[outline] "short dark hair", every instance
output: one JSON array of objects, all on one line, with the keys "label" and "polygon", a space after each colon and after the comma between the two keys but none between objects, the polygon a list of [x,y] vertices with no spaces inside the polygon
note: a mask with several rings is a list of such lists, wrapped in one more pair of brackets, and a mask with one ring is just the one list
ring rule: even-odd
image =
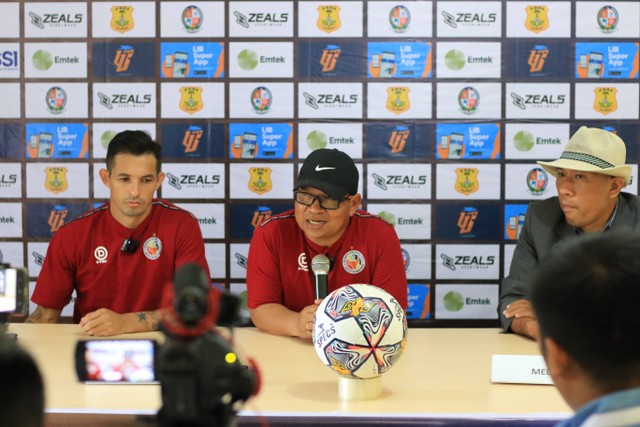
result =
[{"label": "short dark hair", "polygon": [[44,425],[44,385],[39,369],[31,356],[16,343],[5,335],[0,334],[0,392],[0,414],[2,425],[12,427],[40,427]]},{"label": "short dark hair", "polygon": [[637,314],[638,304],[640,300],[640,234],[636,232],[611,232],[584,235],[566,242],[558,243],[550,256],[541,266],[532,283],[531,301],[539,324],[542,339],[549,337],[567,352],[593,380],[604,389],[616,389],[620,385],[640,378],[640,340],[638,336],[640,329],[640,318]]},{"label": "short dark hair", "polygon": [[156,172],[160,173],[161,167],[161,146],[151,138],[151,136],[146,132],[138,130],[126,130],[116,134],[109,144],[108,147],[106,161],[107,169],[110,173],[115,164],[115,155],[123,153],[130,154],[136,156],[140,156],[146,154],[153,154],[156,159]]}]

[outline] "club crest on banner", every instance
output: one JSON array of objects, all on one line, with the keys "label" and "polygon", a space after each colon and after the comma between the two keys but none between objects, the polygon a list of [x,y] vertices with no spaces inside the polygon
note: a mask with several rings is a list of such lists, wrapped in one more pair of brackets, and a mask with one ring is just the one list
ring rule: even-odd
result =
[{"label": "club crest on banner", "polygon": [[549,27],[549,20],[547,14],[548,10],[548,6],[526,6],[525,9],[527,13],[525,24],[526,29],[533,32],[537,34],[548,29]]},{"label": "club crest on banner", "polygon": [[122,34],[127,32],[133,29],[135,24],[133,17],[133,12],[134,8],[131,6],[111,6],[112,17],[110,25],[113,30],[118,32]]},{"label": "club crest on banner", "polygon": [[337,30],[341,28],[341,22],[340,18],[339,13],[341,9],[339,6],[331,5],[325,6],[319,6],[318,8],[319,16],[317,22],[317,26],[320,30],[325,32],[330,33]]},{"label": "club crest on banner", "polygon": [[458,168],[454,171],[456,172],[456,177],[455,190],[464,195],[469,195],[479,190],[478,174],[479,170],[476,168]]},{"label": "club crest on banner", "polygon": [[189,114],[195,114],[203,109],[202,88],[195,86],[189,86],[187,87],[181,87],[180,89],[181,97],[179,106],[181,110]]},{"label": "club crest on banner", "polygon": [[260,195],[264,194],[272,189],[272,183],[270,175],[273,169],[266,167],[256,167],[254,168],[249,168],[250,178],[248,186],[251,191]]},{"label": "club crest on banner", "polygon": [[471,114],[475,113],[479,105],[480,100],[480,96],[478,92],[475,88],[471,87],[465,87],[459,92],[458,99],[458,103],[461,109],[462,113],[467,114]]},{"label": "club crest on banner", "polygon": [[66,175],[67,171],[67,167],[46,167],[45,170],[46,177],[45,180],[45,189],[55,194],[58,194],[68,189],[68,183]]},{"label": "club crest on banner", "polygon": [[251,94],[251,100],[253,109],[255,113],[260,114],[265,114],[269,112],[273,97],[269,89],[261,86],[254,89]]},{"label": "club crest on banner", "polygon": [[408,30],[411,18],[410,10],[406,7],[402,5],[399,5],[392,8],[389,13],[389,22],[393,31],[397,33],[403,33]]},{"label": "club crest on banner", "polygon": [[183,10],[181,18],[184,30],[188,33],[197,33],[201,28],[204,19],[203,14],[201,10],[198,6],[194,5],[189,5]]},{"label": "club crest on banner", "polygon": [[536,196],[544,194],[548,184],[549,179],[547,174],[542,168],[536,167],[529,171],[527,175],[527,183],[528,189],[531,194]]},{"label": "club crest on banner", "polygon": [[52,114],[59,114],[63,112],[65,108],[67,101],[67,96],[65,91],[61,87],[55,86],[49,89],[46,94],[46,100],[47,106],[49,110]]},{"label": "club crest on banner", "polygon": [[617,29],[619,19],[619,15],[616,9],[613,6],[607,5],[599,9],[597,16],[597,21],[600,29],[603,33],[608,34],[615,32]]},{"label": "club crest on banner", "polygon": [[405,112],[409,110],[411,106],[409,96],[410,89],[407,87],[401,87],[395,86],[393,87],[389,87],[386,89],[388,96],[387,100],[386,105],[387,110],[391,112],[396,114],[400,114]]},{"label": "club crest on banner", "polygon": [[595,93],[594,110],[604,115],[612,113],[616,111],[618,107],[617,98],[616,100],[617,89],[614,87],[597,87],[594,91]]}]

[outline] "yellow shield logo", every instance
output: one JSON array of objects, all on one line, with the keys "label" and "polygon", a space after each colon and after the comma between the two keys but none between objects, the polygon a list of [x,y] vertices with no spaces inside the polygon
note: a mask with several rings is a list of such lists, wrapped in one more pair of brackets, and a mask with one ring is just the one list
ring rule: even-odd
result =
[{"label": "yellow shield logo", "polygon": [[325,32],[330,33],[337,30],[341,28],[341,22],[339,14],[341,8],[336,5],[328,5],[326,6],[319,6],[318,8],[319,16],[317,22],[317,26],[320,30]]},{"label": "yellow shield logo", "polygon": [[248,186],[251,191],[260,195],[264,194],[272,189],[272,184],[270,176],[272,169],[267,167],[255,167],[248,170],[250,174],[250,180]]},{"label": "yellow shield logo", "polygon": [[203,109],[203,101],[202,96],[203,88],[196,86],[189,86],[187,87],[181,87],[180,89],[181,97],[179,105],[179,108],[189,114],[193,114]]},{"label": "yellow shield logo", "polygon": [[524,8],[526,9],[527,15],[525,22],[525,28],[537,34],[548,29],[549,27],[549,21],[547,13],[548,11],[548,6],[528,6]]},{"label": "yellow shield logo", "polygon": [[617,110],[618,106],[616,97],[617,89],[614,87],[597,87],[594,90],[595,93],[594,110],[604,115],[611,113]]},{"label": "yellow shield logo", "polygon": [[387,110],[393,113],[398,114],[404,113],[410,109],[410,102],[409,95],[410,89],[407,87],[401,87],[396,86],[392,87],[388,87],[386,90],[388,95],[386,106]]},{"label": "yellow shield logo", "polygon": [[479,189],[479,185],[478,181],[477,176],[479,172],[477,168],[458,168],[454,171],[456,172],[456,177],[455,190],[462,194],[466,196],[471,194],[475,192]]},{"label": "yellow shield logo", "polygon": [[66,177],[67,169],[66,167],[46,167],[45,170],[46,175],[45,182],[45,189],[55,194],[58,194],[68,189],[68,182]]},{"label": "yellow shield logo", "polygon": [[115,31],[122,33],[128,32],[134,28],[135,24],[134,25],[133,12],[134,8],[131,6],[111,6],[112,18],[110,24],[111,28]]}]

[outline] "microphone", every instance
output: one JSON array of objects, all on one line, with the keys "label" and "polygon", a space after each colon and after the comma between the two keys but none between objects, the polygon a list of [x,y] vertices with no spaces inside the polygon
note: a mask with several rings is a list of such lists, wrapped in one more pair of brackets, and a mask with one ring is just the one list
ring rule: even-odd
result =
[{"label": "microphone", "polygon": [[128,238],[125,238],[121,246],[121,252],[126,253],[135,253],[138,247],[138,243],[134,240],[132,236]]},{"label": "microphone", "polygon": [[317,254],[312,260],[311,266],[313,272],[315,276],[315,290],[317,299],[323,299],[327,296],[328,292],[328,273],[330,269],[330,260],[326,255],[322,254]]}]

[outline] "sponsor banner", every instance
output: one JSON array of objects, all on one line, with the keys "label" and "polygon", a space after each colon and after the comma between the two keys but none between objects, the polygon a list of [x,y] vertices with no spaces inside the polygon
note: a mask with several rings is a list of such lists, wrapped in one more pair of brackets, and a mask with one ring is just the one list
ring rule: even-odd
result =
[{"label": "sponsor banner", "polygon": [[204,239],[225,239],[225,205],[221,203],[179,203],[178,206],[191,212],[198,220],[202,233]]},{"label": "sponsor banner", "polygon": [[407,83],[395,82],[393,83],[367,83],[367,90],[368,94],[367,115],[369,118],[380,119],[392,119],[396,120],[411,119],[428,119],[432,117],[432,83]]},{"label": "sponsor banner", "polygon": [[[290,187],[288,198],[292,201],[285,203],[265,203],[257,205],[255,204],[240,204],[233,201],[230,204],[230,239],[251,239],[256,228],[257,227],[272,216],[293,209],[294,205],[293,198],[293,194]],[[232,253],[231,263],[237,262],[237,258]]]},{"label": "sponsor banner", "polygon": [[432,317],[431,310],[431,285],[427,284],[412,284],[408,284],[408,306],[406,312],[407,319],[429,319]]},{"label": "sponsor banner", "polygon": [[239,301],[239,318],[247,322],[250,320],[250,316],[247,304],[247,300],[248,300],[246,283],[229,283],[229,292],[237,297]]},{"label": "sponsor banner", "polygon": [[633,43],[611,42],[609,43],[576,43],[575,48],[575,77],[581,79],[597,79],[601,78],[618,79],[623,79],[638,78],[639,68],[639,61],[638,57],[639,43]]},{"label": "sponsor banner", "polygon": [[293,1],[272,1],[268,2],[256,1],[230,1],[228,4],[229,37],[271,38],[288,37],[293,37],[293,24],[294,20],[293,11]]},{"label": "sponsor banner", "polygon": [[507,17],[506,21],[507,29],[507,37],[512,38],[569,38],[571,35],[571,1],[558,1],[530,4],[526,4],[516,1],[507,1]]},{"label": "sponsor banner", "polygon": [[499,298],[499,284],[476,284],[462,285],[458,284],[448,285],[438,284],[435,289],[435,317],[438,319],[498,319],[497,311]]},{"label": "sponsor banner", "polygon": [[[78,201],[74,202],[66,201],[50,202],[48,198],[40,202],[31,201],[27,202],[25,207],[27,224],[27,238],[51,238],[60,227],[74,219],[91,208],[90,204],[85,201]],[[35,275],[30,268],[30,276]],[[84,177],[85,182],[88,182],[88,178]],[[30,256],[34,255],[30,251]]]},{"label": "sponsor banner", "polygon": [[444,199],[477,200],[500,199],[500,190],[502,179],[501,172],[499,164],[464,164],[460,163],[456,164],[436,164],[436,199]]},{"label": "sponsor banner", "polygon": [[224,110],[225,88],[224,83],[194,82],[186,82],[182,83],[161,83],[161,118],[186,118],[194,120],[199,119],[222,118],[225,116]]},{"label": "sponsor banner", "polygon": [[432,77],[432,44],[428,42],[368,42],[367,65],[367,74],[369,78],[428,78]]},{"label": "sponsor banner", "polygon": [[224,124],[216,124],[204,121],[203,122],[179,123],[162,123],[161,131],[162,139],[162,155],[163,159],[172,158],[224,158],[224,146],[218,142],[224,140],[225,128]]},{"label": "sponsor banner", "polygon": [[22,203],[0,203],[0,238],[18,238],[22,237]]},{"label": "sponsor banner", "polygon": [[226,278],[226,245],[223,243],[205,243],[205,255],[210,271],[211,277],[222,278]]},{"label": "sponsor banner", "polygon": [[[24,53],[25,77],[30,78],[81,78],[85,79],[87,76],[87,43],[76,43],[66,42],[64,43],[25,43],[24,48]],[[102,58],[98,55],[94,54],[92,58],[94,67]]]},{"label": "sponsor banner", "polygon": [[0,198],[22,198],[22,167],[20,163],[2,163],[2,167],[0,171]]},{"label": "sponsor banner", "polygon": [[[292,42],[231,42],[229,45],[229,76],[232,78],[293,78],[294,56],[294,50]],[[299,60],[297,66],[302,67],[306,66],[306,61]],[[300,47],[300,55],[304,55],[304,50]],[[302,75],[299,69],[298,74]]]},{"label": "sponsor banner", "polygon": [[256,158],[260,159],[273,158],[293,158],[293,123],[231,123],[229,126],[229,157],[251,159]]},{"label": "sponsor banner", "polygon": [[439,204],[435,206],[435,219],[437,226],[435,232],[435,239],[491,239],[496,240],[501,238],[500,223],[495,219],[500,218],[501,210],[501,206],[497,204],[465,204],[449,205]]},{"label": "sponsor banner", "polygon": [[399,164],[385,163],[383,164],[369,164],[366,178],[368,194],[368,199],[382,199],[386,200],[397,199],[402,200],[431,199],[431,173],[432,165],[428,164]]},{"label": "sponsor banner", "polygon": [[[156,87],[155,83],[148,83],[138,82],[136,83],[93,83],[93,90],[92,94],[93,104],[93,118],[156,118]],[[163,101],[162,106],[166,105],[166,100],[163,96]]]},{"label": "sponsor banner", "polygon": [[406,244],[402,243],[401,247],[406,276],[408,280],[431,279],[432,251],[432,246],[427,244]]},{"label": "sponsor banner", "polygon": [[26,168],[27,184],[26,189],[28,198],[46,198],[50,199],[89,198],[89,165],[86,163],[27,163]]},{"label": "sponsor banner", "polygon": [[53,123],[27,123],[26,128],[26,158],[88,158],[89,145],[88,140],[88,125],[85,123],[65,123],[61,124]]},{"label": "sponsor banner", "polygon": [[33,118],[62,119],[73,118],[88,118],[88,83],[63,83],[51,82],[49,83],[25,83],[26,113],[26,118]]},{"label": "sponsor banner", "polygon": [[144,77],[151,78],[155,77],[156,47],[154,43],[101,43],[93,43],[92,65],[94,77],[112,79],[116,79],[122,77]]},{"label": "sponsor banner", "polygon": [[570,83],[506,83],[505,93],[506,117],[512,119],[570,119]]},{"label": "sponsor banner", "polygon": [[438,280],[449,279],[464,279],[483,280],[498,279],[500,274],[500,246],[496,244],[478,244],[474,245],[436,245],[435,250],[435,265],[436,263],[435,275]]},{"label": "sponsor banner", "polygon": [[363,1],[337,1],[332,3],[313,1],[298,2],[298,37],[335,38],[362,37],[363,33]]},{"label": "sponsor banner", "polygon": [[288,199],[292,197],[293,179],[293,164],[259,163],[237,163],[230,165],[230,197],[236,199]]},{"label": "sponsor banner", "polygon": [[500,142],[501,128],[501,124],[489,124],[475,123],[471,124],[457,123],[441,123],[436,125],[436,142],[435,153],[436,159],[468,159],[472,160],[483,159],[499,159],[501,146]]},{"label": "sponsor banner", "polygon": [[17,119],[21,117],[21,113],[22,93],[20,87],[20,83],[0,83],[0,92],[5,100],[11,100],[11,102],[4,102],[0,103],[0,119]]},{"label": "sponsor banner", "polygon": [[162,195],[168,199],[224,199],[225,195],[225,177],[224,164],[218,163],[163,163],[162,169],[165,174],[165,178],[162,185]]},{"label": "sponsor banner", "polygon": [[160,19],[160,27],[161,37],[166,38],[223,38],[225,34],[225,24],[224,1],[188,1],[170,2],[164,1],[160,3],[161,14]]},{"label": "sponsor banner", "polygon": [[322,78],[335,77],[361,77],[364,66],[364,59],[362,54],[363,46],[361,42],[345,41],[338,40],[330,42],[325,41],[319,42],[313,42],[303,41],[298,44],[298,76],[306,78],[318,77]]},{"label": "sponsor banner", "polygon": [[[22,126],[17,123],[0,123],[0,158],[24,158],[24,152],[22,149]],[[6,92],[2,92],[4,88],[2,84],[0,84],[0,91],[6,96]],[[15,105],[10,105],[14,108],[15,108]]]},{"label": "sponsor banner", "polygon": [[20,78],[20,65],[21,61],[20,56],[20,47],[19,43],[0,43],[0,78],[5,79],[16,78]]},{"label": "sponsor banner", "polygon": [[[87,38],[87,2],[50,2],[42,3],[24,2],[24,24],[25,38],[53,38],[57,39],[70,38]],[[95,4],[94,7],[94,16],[99,16],[95,14]],[[9,24],[10,28],[14,25]]]},{"label": "sponsor banner", "polygon": [[155,8],[156,2],[129,2],[125,3],[107,2],[100,2],[92,3],[92,34],[94,38],[152,38],[156,36],[156,30],[155,26],[156,20],[155,14],[156,12]]},{"label": "sponsor banner", "polygon": [[[229,112],[231,118],[272,119],[289,119],[294,116],[293,109],[293,104],[294,88],[292,83],[255,82],[253,83],[230,83],[230,101]],[[220,104],[224,107],[224,103]]]},{"label": "sponsor banner", "polygon": [[506,204],[504,207],[504,240],[515,240],[519,238],[525,219],[528,204]]},{"label": "sponsor banner", "polygon": [[0,264],[7,264],[13,267],[25,267],[26,265],[24,261],[23,250],[23,242],[0,242]]},{"label": "sponsor banner", "polygon": [[317,149],[327,148],[331,149],[335,148],[346,153],[353,159],[362,159],[363,139],[362,123],[298,123],[298,154],[300,159],[304,159],[313,151]]},{"label": "sponsor banner", "polygon": [[501,83],[458,82],[456,83],[437,83],[437,112],[438,118],[462,119],[466,120],[475,119],[497,119],[501,118],[502,93]]},{"label": "sponsor banner", "polygon": [[20,35],[20,2],[7,2],[0,4],[0,38],[18,38]]},{"label": "sponsor banner", "polygon": [[432,1],[413,1],[400,4],[396,4],[385,1],[367,1],[367,33],[369,37],[402,38],[429,38],[433,36],[432,19]]},{"label": "sponsor banner", "polygon": [[411,122],[400,124],[388,124],[368,123],[365,125],[366,133],[365,156],[368,158],[390,158],[413,159],[424,159],[431,158],[431,148],[434,126],[430,124],[419,124]]},{"label": "sponsor banner", "polygon": [[160,48],[160,73],[163,78],[219,78],[224,77],[224,43],[220,42],[162,42]]},{"label": "sponsor banner", "polygon": [[505,164],[505,177],[509,177],[505,181],[505,199],[510,200],[516,199],[519,200],[538,200],[557,195],[557,192],[555,184],[556,178],[544,170],[540,165],[534,164]]},{"label": "sponsor banner", "polygon": [[416,240],[429,240],[431,237],[431,204],[383,204],[367,203],[366,210],[369,212],[380,216],[392,224],[395,229],[399,239]]},{"label": "sponsor banner", "polygon": [[509,273],[510,268],[516,246],[515,244],[505,244],[504,247],[504,251],[503,276],[505,276],[506,277]]},{"label": "sponsor banner", "polygon": [[[104,123],[93,123],[93,135],[92,139],[93,157],[95,159],[102,159],[106,158],[107,149],[110,142],[117,133],[127,130],[140,130],[149,134],[153,140],[156,140],[156,129],[154,123],[118,123],[114,122]],[[163,149],[162,154],[164,159],[166,156],[167,148],[163,145]]]},{"label": "sponsor banner", "polygon": [[639,85],[636,83],[614,83],[608,81],[600,83],[575,83],[575,110],[574,114],[576,119],[601,119],[605,120],[628,119],[639,119]]},{"label": "sponsor banner", "polygon": [[245,279],[246,277],[247,267],[249,248],[250,245],[247,243],[230,243],[230,278],[235,279]]},{"label": "sponsor banner", "polygon": [[363,91],[362,83],[298,83],[298,114],[300,118],[312,118],[361,119],[363,111]]},{"label": "sponsor banner", "polygon": [[497,42],[437,42],[437,54],[436,65],[439,78],[471,78],[475,79],[484,78],[501,78],[501,43]]},{"label": "sponsor banner", "polygon": [[556,159],[560,157],[562,150],[568,142],[570,137],[570,133],[569,124],[565,123],[552,124],[540,123],[507,123],[505,126],[505,159]]},{"label": "sponsor banner", "polygon": [[566,81],[571,78],[573,71],[571,66],[571,62],[566,59],[572,56],[570,43],[565,40],[549,40],[527,41],[519,39],[508,39],[505,43],[503,51],[505,62],[505,77],[514,79],[521,78],[547,78],[560,79]]},{"label": "sponsor banner", "polygon": [[637,18],[640,14],[640,3],[636,2],[623,2],[619,1],[609,2],[598,2],[576,1],[576,20],[575,24],[576,30],[576,37],[580,38],[584,37],[593,38],[640,38],[640,29]]},{"label": "sponsor banner", "polygon": [[30,277],[35,277],[39,276],[49,244],[48,242],[27,242],[27,265]]},{"label": "sponsor banner", "polygon": [[465,1],[442,1],[437,3],[437,35],[442,38],[446,37],[461,38],[459,37],[473,38],[502,37],[502,4],[498,1],[485,1],[481,2]]}]

